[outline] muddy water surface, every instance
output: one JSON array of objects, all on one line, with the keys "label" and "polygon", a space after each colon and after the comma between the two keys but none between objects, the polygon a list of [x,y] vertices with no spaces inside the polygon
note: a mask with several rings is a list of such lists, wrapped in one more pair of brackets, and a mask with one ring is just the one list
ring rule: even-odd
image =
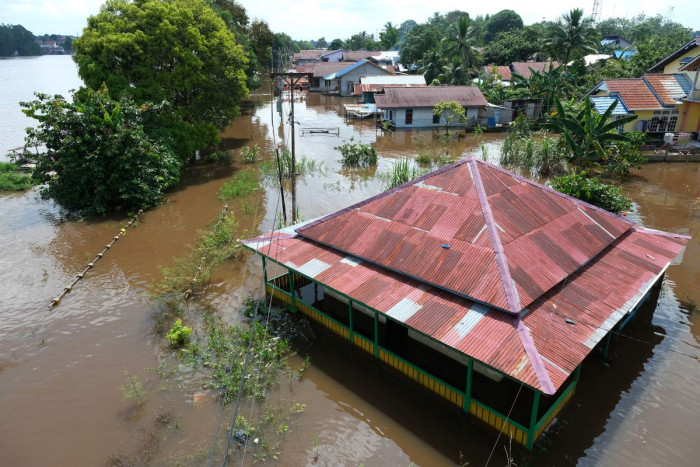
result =
[{"label": "muddy water surface", "polygon": [[[153,317],[144,295],[146,285],[158,275],[158,265],[169,265],[174,257],[184,256],[198,229],[204,229],[222,207],[217,190],[240,166],[202,164],[192,168],[164,205],[148,212],[51,313],[47,305],[126,222],[122,217],[80,223],[65,221],[65,213],[50,202],[40,200],[35,193],[0,195],[0,280],[0,449],[4,465],[101,465],[116,451],[129,454],[151,450],[153,463],[204,465],[217,429],[224,430],[230,421],[219,422],[219,405],[213,396],[182,377],[173,382],[150,369],[179,363],[162,357],[162,338],[153,335]],[[615,344],[608,363],[594,357],[584,366],[580,390],[562,417],[566,423],[545,450],[520,464],[543,465],[694,465],[694,447],[700,410],[699,313],[689,312],[689,302],[700,303],[700,211],[692,205],[698,195],[698,164],[654,164],[637,172],[622,188],[636,201],[635,220],[649,227],[694,235],[679,264],[670,267],[652,321],[629,328]],[[485,465],[498,435],[482,428],[445,403],[322,333],[306,350],[312,362],[300,380],[284,380],[269,397],[268,405],[306,404],[306,410],[292,419],[287,433],[279,437],[279,465],[410,465],[457,465],[461,458],[473,465]],[[300,178],[297,189],[301,218],[319,217],[382,191],[381,177],[399,156],[413,156],[431,146],[431,133],[399,132],[382,136],[366,121],[344,122],[340,99],[312,94],[294,105],[300,127],[328,128],[329,134],[297,135],[297,153],[321,163],[321,168]],[[236,150],[245,145],[258,144],[268,155],[275,144],[290,138],[280,123],[288,118],[289,102],[283,102],[280,110],[265,95],[257,96],[224,134],[223,147]],[[260,285],[260,262],[250,259],[225,263],[215,275],[204,299],[235,321],[236,307],[247,293]],[[350,138],[377,145],[381,157],[376,171],[360,174],[343,170],[333,147]],[[242,226],[245,231],[270,230],[279,216],[278,196],[270,183],[267,190],[249,201],[260,210],[258,219]],[[121,398],[125,370],[140,378],[148,394],[141,408]],[[472,134],[449,145],[451,153],[483,154]],[[497,158],[500,134],[484,137],[490,158]],[[159,426],[155,418],[165,411],[178,420],[178,428]],[[491,466],[506,463],[500,444],[491,458]],[[247,465],[256,460],[239,452],[233,463]],[[254,421],[263,412],[259,407],[252,412]],[[290,363],[300,367],[301,356]]]}]

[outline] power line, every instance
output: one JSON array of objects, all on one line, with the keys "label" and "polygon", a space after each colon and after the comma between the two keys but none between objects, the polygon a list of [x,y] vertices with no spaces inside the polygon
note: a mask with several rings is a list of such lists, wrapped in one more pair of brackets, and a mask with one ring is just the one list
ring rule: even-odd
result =
[{"label": "power line", "polygon": [[[484,467],[488,466],[488,465],[495,450],[497,446],[506,424],[507,423],[503,423],[501,429],[494,445],[488,458]],[[520,393],[523,386],[522,381],[509,411],[506,417],[506,420],[510,420],[511,413],[516,403]]]}]

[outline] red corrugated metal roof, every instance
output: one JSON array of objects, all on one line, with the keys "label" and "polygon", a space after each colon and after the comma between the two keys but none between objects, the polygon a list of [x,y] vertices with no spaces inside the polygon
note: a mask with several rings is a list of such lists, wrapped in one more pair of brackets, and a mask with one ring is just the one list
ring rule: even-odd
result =
[{"label": "red corrugated metal roof", "polygon": [[555,61],[551,62],[514,62],[511,64],[512,72],[520,75],[527,79],[531,77],[533,71],[539,73],[547,72],[551,70],[559,67],[559,63]]},{"label": "red corrugated metal roof", "polygon": [[[469,158],[305,226],[243,241],[248,247],[442,343],[547,394],[553,394],[609,330],[628,314],[687,242],[687,237],[637,228],[621,218],[568,197],[492,165]],[[478,302],[452,291],[467,283]],[[512,306],[513,299],[526,308],[515,315],[501,311]],[[439,288],[416,278],[422,276],[443,278]],[[371,257],[369,262],[347,253],[347,245]],[[509,295],[506,277],[511,281]]]},{"label": "red corrugated metal roof", "polygon": [[[474,358],[544,393],[553,394],[611,328],[629,312],[657,276],[687,241],[680,238],[666,237],[642,230],[632,229],[620,238],[593,262],[576,272],[561,286],[555,287],[533,304],[523,317],[510,315],[409,278],[303,238],[276,234],[271,244],[269,235],[243,242],[249,247],[291,269],[311,277],[322,284],[378,311],[445,345]],[[308,267],[310,263],[315,265],[313,274]],[[535,370],[535,362],[541,366],[541,371]],[[567,318],[576,324],[566,323]]]},{"label": "red corrugated metal roof", "polygon": [[376,96],[375,100],[378,108],[394,108],[411,107],[415,108],[426,107],[433,107],[440,102],[451,101],[456,101],[465,107],[469,106],[473,107],[486,106],[488,103],[477,86],[429,86],[427,87],[399,88],[385,88],[385,94]]},{"label": "red corrugated metal roof", "polygon": [[[458,163],[298,229],[300,235],[449,291],[517,314],[554,285],[579,268],[630,228],[630,222],[560,194],[477,159],[470,159]],[[507,293],[514,283],[516,299]]]},{"label": "red corrugated metal roof", "polygon": [[484,69],[487,75],[495,75],[499,77],[503,81],[511,81],[511,70],[509,66],[484,66]]},{"label": "red corrugated metal roof", "polygon": [[321,78],[329,74],[339,72],[356,64],[355,62],[315,62],[295,67],[298,72],[311,73],[314,78]]},{"label": "red corrugated metal roof", "polygon": [[303,50],[293,54],[293,62],[302,59],[307,60],[311,60],[318,59],[328,51],[325,50],[312,49],[314,50]]}]

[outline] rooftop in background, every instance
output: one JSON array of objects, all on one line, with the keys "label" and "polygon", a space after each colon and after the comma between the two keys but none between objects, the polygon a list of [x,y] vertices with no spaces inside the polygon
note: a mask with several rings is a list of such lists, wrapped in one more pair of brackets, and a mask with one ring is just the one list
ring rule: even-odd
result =
[{"label": "rooftop in background", "polygon": [[687,237],[639,228],[628,221],[477,159],[466,159],[316,221],[243,242],[244,244],[273,260],[435,340],[547,394],[553,394],[595,346],[640,301],[687,242]]},{"label": "rooftop in background", "polygon": [[595,92],[600,90],[618,94],[629,110],[661,110],[664,108],[644,80],[640,78],[620,78],[616,79],[605,79],[591,91]]},{"label": "rooftop in background", "polygon": [[511,64],[512,72],[520,75],[527,79],[531,77],[533,71],[537,73],[541,73],[550,71],[553,69],[559,68],[559,63],[555,61],[549,62],[514,62]]},{"label": "rooftop in background", "polygon": [[413,107],[417,108],[424,107],[433,107],[440,102],[451,101],[458,101],[463,107],[473,106],[484,106],[489,105],[480,90],[474,86],[429,86],[427,87],[405,88],[385,88],[385,94],[375,96],[377,107],[387,109],[392,108]]},{"label": "rooftop in background", "polygon": [[617,101],[617,104],[612,113],[611,116],[627,115],[632,113],[626,109],[624,102],[614,95],[612,96],[596,96],[590,97],[591,102],[599,114],[605,113],[613,103]]}]

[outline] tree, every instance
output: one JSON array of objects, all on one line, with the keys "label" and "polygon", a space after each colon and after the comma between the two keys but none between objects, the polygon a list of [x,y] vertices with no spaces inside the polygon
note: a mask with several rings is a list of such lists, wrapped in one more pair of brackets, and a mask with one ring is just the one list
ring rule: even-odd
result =
[{"label": "tree", "polygon": [[484,38],[485,43],[487,44],[496,39],[499,34],[515,30],[519,30],[523,28],[523,22],[521,17],[515,11],[506,9],[500,11],[491,17],[485,25]]},{"label": "tree", "polygon": [[556,57],[562,61],[563,67],[572,59],[591,53],[596,53],[598,46],[599,34],[593,26],[593,22],[592,18],[583,18],[583,11],[577,8],[570,11],[562,16],[561,20],[553,25],[546,43],[554,53]]},{"label": "tree", "polygon": [[469,69],[465,67],[459,57],[454,57],[452,60],[442,67],[442,73],[430,85],[451,85],[455,86],[460,85],[466,85],[470,84],[470,78]]},{"label": "tree", "polygon": [[316,47],[319,48],[325,48],[329,45],[328,44],[326,40],[325,37],[320,37],[316,42]]},{"label": "tree", "polygon": [[399,39],[399,31],[391,22],[387,22],[384,27],[384,31],[379,33],[381,47],[385,50],[389,50],[394,48],[397,43]]},{"label": "tree", "polygon": [[427,52],[422,61],[423,67],[419,69],[419,73],[423,73],[426,84],[430,85],[443,71],[443,60],[441,55],[437,51]]},{"label": "tree", "polygon": [[328,47],[329,50],[339,50],[344,48],[344,42],[340,39],[337,38],[332,41],[331,42]]},{"label": "tree", "polygon": [[39,121],[37,128],[28,128],[27,145],[43,145],[47,149],[39,155],[33,176],[38,182],[49,180],[41,190],[42,198],[52,198],[66,208],[87,215],[99,214],[118,209],[128,211],[151,206],[157,203],[164,190],[178,181],[181,165],[174,153],[158,136],[157,119],[160,112],[167,111],[167,104],[153,105],[149,103],[137,104],[123,96],[118,102],[111,99],[106,87],[97,91],[89,90],[75,96],[72,103],[59,96],[36,94],[38,100],[20,103],[26,115]]},{"label": "tree", "polygon": [[10,56],[16,53],[20,56],[28,56],[39,55],[41,52],[39,45],[35,42],[35,36],[21,25],[8,25],[0,24],[0,56]]},{"label": "tree", "polygon": [[296,51],[294,42],[291,37],[283,33],[276,33],[272,48],[272,52],[274,63],[274,68],[277,69],[287,68],[288,65],[291,65],[291,57]]},{"label": "tree", "polygon": [[441,44],[446,55],[451,59],[458,58],[463,69],[468,73],[477,66],[477,53],[474,47],[474,32],[469,19],[467,15],[461,17],[458,21],[450,26],[446,37],[442,39]]},{"label": "tree", "polygon": [[400,51],[400,59],[403,64],[407,66],[418,63],[419,64],[426,53],[438,49],[440,43],[441,35],[440,30],[433,26],[425,24],[414,26],[406,36]]},{"label": "tree", "polygon": [[548,128],[561,134],[561,140],[568,149],[570,162],[575,166],[582,167],[597,160],[603,160],[607,158],[609,148],[616,143],[623,143],[629,141],[629,136],[618,133],[617,128],[637,118],[635,115],[627,115],[614,120],[609,119],[618,102],[616,99],[603,114],[598,114],[592,106],[590,98],[586,97],[580,110],[566,109],[555,95],[554,100],[556,113],[547,124]]},{"label": "tree", "polygon": [[244,7],[240,5],[234,0],[208,0],[208,2],[212,8],[224,21],[231,31],[237,34],[242,33],[247,27],[249,20],[247,13]]},{"label": "tree", "polygon": [[351,36],[345,43],[345,47],[351,51],[366,50],[376,50],[378,47],[378,43],[374,41],[374,36],[371,34],[367,34],[364,30]]},{"label": "tree", "polygon": [[466,122],[466,116],[465,109],[456,101],[443,101],[436,104],[433,110],[433,114],[445,122],[445,136],[449,135],[449,125],[456,123],[462,123]]},{"label": "tree", "polygon": [[509,31],[500,33],[497,39],[487,43],[482,54],[484,63],[490,64],[505,65],[513,62],[526,61],[535,54],[541,51],[542,35],[541,28],[534,25],[522,29]]},{"label": "tree", "polygon": [[275,34],[270,29],[267,23],[259,20],[256,20],[251,23],[249,34],[250,38],[250,44],[257,57],[259,64],[262,68],[266,68],[270,66],[271,56],[271,50],[276,38]]},{"label": "tree", "polygon": [[223,129],[239,112],[239,105],[248,93],[245,70],[249,62],[242,47],[236,44],[235,36],[204,0],[171,0],[166,2],[157,0],[108,0],[97,15],[90,17],[81,37],[73,41],[80,76],[89,88],[99,89],[105,82],[114,98],[129,96],[137,103],[169,101],[174,112],[171,122],[177,130],[178,153],[184,158],[191,157],[194,149],[205,147],[217,141],[217,129]]}]

